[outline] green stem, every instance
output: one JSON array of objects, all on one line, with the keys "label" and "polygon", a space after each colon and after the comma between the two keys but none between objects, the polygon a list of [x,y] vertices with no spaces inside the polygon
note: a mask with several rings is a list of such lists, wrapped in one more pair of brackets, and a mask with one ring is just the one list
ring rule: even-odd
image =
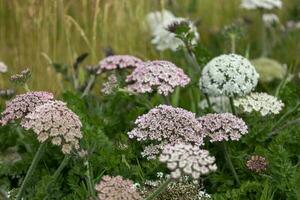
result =
[{"label": "green stem", "polygon": [[236,112],[235,110],[233,97],[229,97],[230,104],[232,112],[235,116]]},{"label": "green stem", "polygon": [[92,86],[96,78],[96,77],[93,73],[90,77],[86,87],[84,90],[83,94],[81,95],[81,99],[82,98],[88,94],[91,89]]},{"label": "green stem", "polygon": [[26,185],[27,184],[35,169],[42,156],[44,150],[46,145],[46,143],[41,143],[38,150],[37,151],[31,164],[28,170],[24,180],[19,190],[17,195],[16,200],[20,200],[22,197],[23,192],[25,191]]},{"label": "green stem", "polygon": [[228,165],[235,179],[238,186],[240,186],[240,181],[236,171],[230,158],[227,146],[225,142],[222,143],[223,145],[225,158]]},{"label": "green stem", "polygon": [[236,38],[235,34],[231,34],[230,36],[231,44],[231,53],[235,53],[236,51]]},{"label": "green stem", "polygon": [[87,161],[86,166],[87,164],[86,179],[89,192],[92,197],[92,198],[96,198],[96,197],[93,181],[91,175],[91,173],[89,161]]},{"label": "green stem", "polygon": [[259,12],[261,12],[261,46],[262,44],[261,51],[262,49],[261,55],[262,57],[266,57],[268,53],[267,44],[267,33],[265,25],[263,21],[263,17],[264,11],[263,9]]},{"label": "green stem", "polygon": [[210,111],[213,111],[212,105],[210,101],[209,97],[206,93],[205,96],[205,98],[206,100]]},{"label": "green stem", "polygon": [[150,193],[150,197],[149,195],[145,200],[153,200],[166,189],[168,185],[172,180],[171,178],[168,178],[165,182],[160,185],[151,195]]},{"label": "green stem", "polygon": [[30,92],[30,90],[27,83],[25,83],[24,86],[24,88],[26,92]]},{"label": "green stem", "polygon": [[65,155],[64,159],[63,160],[60,165],[55,172],[52,177],[51,182],[55,182],[58,177],[62,171],[67,165],[70,159],[70,155]]}]

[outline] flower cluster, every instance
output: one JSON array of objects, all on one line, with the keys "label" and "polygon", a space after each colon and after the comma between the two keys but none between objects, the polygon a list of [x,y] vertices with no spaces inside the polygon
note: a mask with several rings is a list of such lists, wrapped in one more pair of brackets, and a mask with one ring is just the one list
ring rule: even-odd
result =
[{"label": "flower cluster", "polygon": [[246,163],[246,165],[248,169],[257,173],[259,173],[265,171],[267,168],[268,163],[265,157],[256,155],[253,155]]},{"label": "flower cluster", "polygon": [[157,90],[159,94],[165,95],[166,96],[170,93],[174,91],[175,87],[179,86],[184,87],[190,82],[190,78],[186,75],[182,69],[177,67],[176,65],[170,62],[166,61],[153,61],[147,62],[142,67],[138,67],[128,76],[126,80],[129,84],[127,87],[128,90],[133,92],[142,93],[153,92],[153,90]]},{"label": "flower cluster", "polygon": [[155,156],[159,154],[165,145],[169,143],[175,143],[180,141],[185,142],[190,142],[199,145],[203,145],[203,137],[200,133],[201,127],[195,116],[195,114],[181,108],[175,108],[171,106],[164,105],[160,105],[148,111],[148,113],[141,116],[135,121],[137,127],[132,130],[128,134],[130,138],[137,138],[138,141],[150,141],[155,143],[155,145],[152,144],[145,148],[143,155],[151,159],[155,158]]},{"label": "flower cluster", "polygon": [[15,95],[15,90],[13,89],[1,89],[0,92],[0,97],[7,99],[9,99]]},{"label": "flower cluster", "polygon": [[247,112],[249,113],[254,111],[258,112],[263,116],[265,116],[271,114],[279,114],[279,113],[282,109],[284,107],[284,103],[280,100],[273,96],[269,95],[265,93],[251,93],[251,94],[245,97],[240,98],[234,101],[234,106],[242,108],[243,112]]},{"label": "flower cluster", "polygon": [[118,87],[118,81],[116,75],[113,74],[108,77],[108,81],[104,83],[102,88],[101,91],[103,93],[106,95],[112,94]]},{"label": "flower cluster", "polygon": [[123,179],[121,176],[111,177],[106,175],[102,177],[102,179],[99,184],[96,185],[95,188],[97,192],[99,200],[140,200],[142,199],[138,192],[136,190],[132,181]]},{"label": "flower cluster", "polygon": [[54,98],[52,94],[47,92],[27,92],[27,93],[19,95],[18,95],[13,99],[10,101],[6,103],[6,107],[4,111],[1,114],[2,117],[1,122],[2,125],[5,125],[11,121],[19,119],[22,119],[26,115],[31,112],[35,110],[36,107],[46,103],[49,101],[53,100]]},{"label": "flower cluster", "polygon": [[266,13],[268,14],[263,14],[262,18],[264,23],[267,27],[271,27],[272,26],[280,23],[280,21],[277,15],[272,13]]},{"label": "flower cluster", "polygon": [[17,84],[23,84],[27,82],[30,78],[31,77],[31,73],[30,69],[26,68],[28,69],[23,70],[18,74],[13,75],[10,77],[10,81]]},{"label": "flower cluster", "polygon": [[6,63],[0,62],[0,73],[6,73],[8,68],[5,64]]},{"label": "flower cluster", "polygon": [[170,176],[175,179],[179,178],[183,175],[190,175],[193,179],[198,180],[201,176],[217,170],[217,167],[215,163],[215,158],[209,155],[209,151],[200,149],[198,146],[194,146],[190,144],[179,143],[174,145],[166,145],[159,158],[160,161],[167,164],[167,168],[172,171]]},{"label": "flower cluster", "polygon": [[135,68],[143,65],[143,61],[133,56],[127,55],[111,55],[113,56],[109,56],[100,61],[99,64],[97,74],[99,74],[104,71],[108,71],[118,69],[131,68]]},{"label": "flower cluster", "polygon": [[221,113],[219,114],[208,114],[202,117],[198,118],[198,120],[201,124],[202,128],[201,132],[207,137],[209,138],[210,142],[224,141],[233,140],[238,140],[240,139],[242,135],[244,135],[248,133],[248,128],[245,122],[241,119],[237,117],[230,113]]},{"label": "flower cluster", "polygon": [[180,39],[176,37],[176,34],[169,31],[168,28],[170,25],[183,21],[188,21],[189,33],[193,33],[194,37],[192,40],[192,44],[196,44],[198,39],[199,39],[199,34],[197,31],[197,29],[194,24],[186,19],[182,18],[175,17],[171,12],[167,10],[164,10],[160,12],[159,11],[155,12],[149,13],[146,20],[148,25],[149,25],[150,30],[153,37],[152,42],[160,52],[167,49],[171,49],[172,51],[176,51],[178,47],[179,47],[185,44],[180,40]]},{"label": "flower cluster", "polygon": [[25,116],[21,123],[22,126],[27,130],[32,129],[37,136],[38,140],[42,143],[49,139],[53,145],[60,146],[64,154],[70,154],[72,149],[74,148],[79,151],[79,141],[82,137],[81,129],[82,125],[80,120],[78,116],[68,108],[67,109],[66,103],[59,101],[51,101],[39,106],[32,112]]},{"label": "flower cluster", "polygon": [[282,6],[282,1],[280,0],[243,0],[241,6],[242,8],[250,10],[256,9],[260,9],[271,10],[276,8],[280,9]]},{"label": "flower cluster", "polygon": [[233,54],[223,55],[217,57],[212,60],[204,67],[200,81],[200,86],[203,92],[211,96],[223,96],[221,95],[229,96],[233,96],[235,95],[242,96],[249,93],[256,87],[258,80],[259,76],[254,67],[247,59],[239,55]]}]

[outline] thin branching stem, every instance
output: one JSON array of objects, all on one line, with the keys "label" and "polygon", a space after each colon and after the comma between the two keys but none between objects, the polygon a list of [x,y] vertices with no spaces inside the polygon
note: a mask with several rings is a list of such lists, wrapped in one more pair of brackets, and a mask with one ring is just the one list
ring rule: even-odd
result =
[{"label": "thin branching stem", "polygon": [[145,200],[152,200],[156,199],[156,197],[160,194],[166,189],[168,185],[172,180],[173,179],[169,178],[164,182],[151,194],[150,193],[150,197],[149,195]]},{"label": "thin branching stem", "polygon": [[238,186],[240,186],[240,181],[236,171],[231,160],[229,153],[228,148],[225,142],[222,143],[223,146],[225,158],[228,165],[235,179]]},{"label": "thin branching stem", "polygon": [[233,97],[229,97],[230,104],[231,108],[233,114],[236,115],[236,110],[235,110]]}]

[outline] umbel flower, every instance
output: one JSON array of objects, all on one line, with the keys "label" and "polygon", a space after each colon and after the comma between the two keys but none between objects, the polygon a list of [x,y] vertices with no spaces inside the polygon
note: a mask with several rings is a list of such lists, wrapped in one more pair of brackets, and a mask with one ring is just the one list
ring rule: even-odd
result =
[{"label": "umbel flower", "polygon": [[109,95],[113,93],[118,87],[118,82],[117,78],[115,74],[113,74],[108,77],[108,81],[104,83],[102,88],[101,91],[103,93],[106,95]]},{"label": "umbel flower", "polygon": [[23,84],[27,82],[30,78],[31,77],[31,73],[30,69],[26,68],[28,69],[23,70],[18,74],[13,75],[10,77],[10,81],[17,84]]},{"label": "umbel flower", "polygon": [[197,31],[197,29],[193,23],[188,20],[184,18],[175,17],[171,12],[167,10],[163,10],[162,12],[158,11],[149,13],[146,18],[147,23],[149,27],[153,38],[151,42],[156,46],[157,50],[162,51],[168,49],[175,51],[179,48],[177,47],[183,46],[184,44],[180,39],[176,37],[176,34],[168,30],[168,27],[175,23],[178,23],[184,21],[188,21],[189,33],[193,33],[194,37],[192,40],[192,44],[196,44],[198,39],[199,39],[199,34]]},{"label": "umbel flower", "polygon": [[11,121],[19,119],[23,119],[27,114],[35,110],[36,107],[44,104],[54,99],[53,94],[46,92],[27,92],[27,93],[19,95],[18,95],[13,99],[7,102],[5,110],[1,113],[2,118],[1,119],[1,125],[5,125]]},{"label": "umbel flower", "polygon": [[269,115],[272,114],[279,114],[279,113],[282,109],[284,107],[284,103],[280,100],[279,101],[276,97],[266,94],[268,93],[251,93],[250,95],[240,98],[234,101],[234,105],[241,108],[244,112],[246,112],[250,113],[254,111],[258,112],[263,116]]},{"label": "umbel flower", "polygon": [[97,192],[98,198],[100,200],[140,200],[142,199],[138,192],[136,190],[132,181],[123,179],[123,177],[119,176],[113,177],[109,176],[105,175],[107,176],[103,176],[99,184],[96,185],[95,188]]},{"label": "umbel flower", "polygon": [[1,89],[0,92],[0,97],[5,98],[3,99],[8,99],[12,98],[15,94],[15,90],[13,89]]},{"label": "umbel flower", "polygon": [[260,9],[271,10],[276,8],[280,9],[282,6],[282,1],[280,0],[243,0],[241,6],[242,8],[250,10],[256,9]]},{"label": "umbel flower", "polygon": [[271,27],[275,25],[280,24],[280,21],[277,15],[272,13],[265,13],[267,14],[263,14],[262,18],[264,23],[267,27]]},{"label": "umbel flower", "polygon": [[160,105],[148,111],[148,113],[141,116],[135,121],[136,128],[129,132],[128,131],[129,138],[135,138],[139,141],[151,142],[150,146],[146,146],[145,151],[141,154],[149,159],[155,159],[157,154],[159,154],[166,144],[171,144],[182,141],[192,143],[198,145],[203,145],[203,137],[200,133],[201,127],[195,116],[195,114],[181,108],[175,108],[171,106],[164,105]]},{"label": "umbel flower", "polygon": [[34,111],[25,116],[25,117],[21,124],[26,130],[32,129],[35,134],[37,135],[37,139],[42,143],[47,140],[51,140],[51,143],[54,145],[60,146],[63,153],[66,154],[70,154],[72,149],[74,148],[79,151],[79,141],[82,137],[81,129],[82,125],[80,120],[78,116],[68,108],[64,102],[60,101],[50,101],[37,107]]},{"label": "umbel flower", "polygon": [[158,60],[157,61],[145,62],[144,66],[138,67],[128,76],[126,80],[129,84],[126,88],[130,91],[140,93],[150,93],[157,89],[159,94],[166,96],[170,93],[174,91],[174,89],[178,86],[184,87],[190,82],[190,78],[186,75],[182,69],[177,67],[176,65],[168,61]]},{"label": "umbel flower", "polygon": [[0,73],[6,73],[8,68],[5,64],[4,62],[0,62]]},{"label": "umbel flower", "polygon": [[248,169],[257,173],[259,173],[265,171],[267,168],[268,163],[266,158],[262,156],[257,155],[253,155],[248,161],[247,159],[246,165]]},{"label": "umbel flower", "polygon": [[202,72],[200,83],[200,87],[203,92],[211,96],[223,96],[221,95],[230,96],[243,96],[249,93],[256,87],[258,80],[259,76],[254,67],[247,59],[239,55],[235,54],[224,54],[213,59],[205,66]]},{"label": "umbel flower", "polygon": [[105,58],[99,62],[99,66],[98,69],[97,74],[99,74],[104,71],[108,71],[118,69],[131,68],[135,68],[143,65],[143,61],[138,58],[135,57],[130,55],[113,55]]},{"label": "umbel flower", "polygon": [[248,133],[248,128],[245,122],[241,119],[230,113],[221,113],[219,114],[208,114],[202,117],[198,118],[199,123],[201,124],[202,128],[201,132],[207,137],[209,138],[210,142],[224,141],[233,140],[237,141],[238,140],[244,135]]},{"label": "umbel flower", "polygon": [[171,171],[171,176],[173,179],[177,179],[184,175],[190,175],[193,179],[198,180],[201,175],[205,175],[217,170],[217,167],[215,163],[215,158],[209,155],[209,153],[207,150],[199,149],[199,147],[188,144],[183,143],[179,143],[174,145],[166,145],[159,158],[160,161],[167,164],[167,168]]}]

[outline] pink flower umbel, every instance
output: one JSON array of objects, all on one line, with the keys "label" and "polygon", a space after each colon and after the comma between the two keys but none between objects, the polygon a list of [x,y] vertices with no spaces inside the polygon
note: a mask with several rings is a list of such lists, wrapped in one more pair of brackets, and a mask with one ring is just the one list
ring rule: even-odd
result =
[{"label": "pink flower umbel", "polygon": [[209,151],[201,149],[200,150],[198,146],[194,146],[190,144],[179,143],[174,145],[166,145],[159,158],[160,161],[167,164],[167,168],[171,171],[171,178],[177,179],[184,175],[190,175],[193,179],[198,180],[201,175],[205,175],[217,170],[217,167],[215,163],[215,157],[209,155]]},{"label": "pink flower umbel", "polygon": [[60,146],[63,153],[66,154],[70,154],[72,149],[74,148],[79,151],[79,141],[82,137],[81,129],[82,125],[80,120],[78,116],[68,108],[64,102],[60,101],[52,101],[37,107],[34,111],[25,116],[25,117],[21,124],[26,130],[32,129],[37,136],[38,140],[42,143],[47,140],[51,140],[51,143],[54,145]]},{"label": "pink flower umbel", "polygon": [[259,173],[265,171],[266,171],[268,163],[266,158],[262,156],[257,155],[253,155],[248,161],[247,159],[246,165],[248,169],[254,172]]},{"label": "pink flower umbel", "polygon": [[181,141],[186,142],[192,143],[196,145],[203,145],[203,135],[200,134],[201,129],[201,125],[197,120],[194,113],[188,111],[181,108],[175,108],[171,106],[164,105],[160,105],[148,111],[148,113],[141,116],[135,121],[136,126],[132,131],[128,132],[129,138],[135,138],[139,141],[149,141],[153,143],[145,147],[145,151],[141,154],[149,159],[154,159],[159,154],[166,144],[170,144],[176,143]]},{"label": "pink flower umbel", "polygon": [[133,56],[127,55],[112,55],[114,56],[109,56],[105,58],[99,62],[99,67],[97,73],[98,74],[104,71],[108,71],[118,69],[131,68],[135,68],[143,65],[143,61]]},{"label": "pink flower umbel", "polygon": [[2,118],[1,119],[1,125],[5,125],[11,121],[21,119],[26,115],[31,112],[35,110],[36,107],[44,104],[54,99],[53,94],[46,92],[28,92],[24,94],[18,95],[13,99],[7,102],[5,110],[1,113]]},{"label": "pink flower umbel", "polygon": [[248,133],[248,128],[245,122],[241,119],[230,113],[222,113],[220,114],[208,114],[202,117],[198,118],[198,120],[202,127],[202,132],[205,136],[209,138],[210,142],[224,141],[233,140],[238,140],[244,135]]},{"label": "pink flower umbel", "polygon": [[99,200],[127,200],[140,200],[142,199],[138,192],[136,190],[132,181],[123,179],[124,178],[120,176],[112,177],[105,175],[107,176],[103,176],[99,184],[96,185],[95,188],[97,192]]},{"label": "pink flower umbel", "polygon": [[170,93],[174,91],[177,86],[184,87],[190,82],[190,78],[186,75],[182,69],[177,67],[176,65],[168,61],[153,61],[149,62],[145,62],[144,66],[138,67],[133,71],[131,75],[127,76],[126,80],[128,83],[127,90],[138,93],[150,93],[156,90],[160,94],[166,96]]}]

